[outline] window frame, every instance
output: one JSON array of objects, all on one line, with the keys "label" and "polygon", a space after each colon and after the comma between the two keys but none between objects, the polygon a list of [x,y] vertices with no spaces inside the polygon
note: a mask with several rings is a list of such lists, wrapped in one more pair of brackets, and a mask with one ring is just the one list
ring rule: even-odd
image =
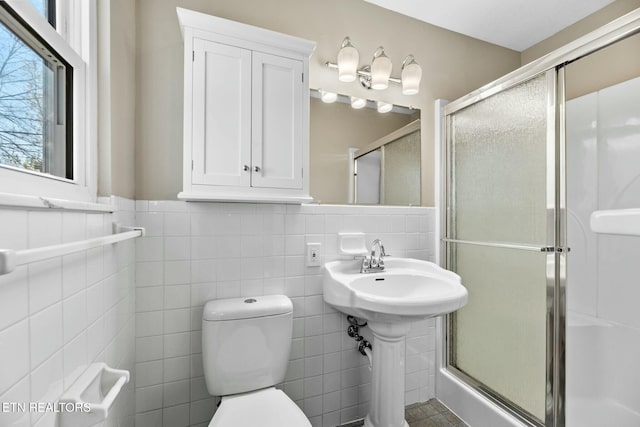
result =
[{"label": "window frame", "polygon": [[57,0],[56,17],[57,30],[26,0],[0,0],[0,6],[15,14],[28,26],[26,30],[35,33],[73,68],[72,95],[73,110],[71,120],[73,140],[73,179],[50,175],[4,165],[0,165],[0,205],[3,193],[94,202],[97,194],[97,90],[97,33],[96,0]]}]

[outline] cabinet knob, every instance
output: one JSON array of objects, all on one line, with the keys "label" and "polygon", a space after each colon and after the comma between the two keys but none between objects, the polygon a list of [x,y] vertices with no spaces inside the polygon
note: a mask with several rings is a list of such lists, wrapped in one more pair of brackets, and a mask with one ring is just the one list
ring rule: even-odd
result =
[{"label": "cabinet knob", "polygon": [[255,172],[260,172],[261,168],[259,166],[255,166],[254,169]]},{"label": "cabinet knob", "polygon": [[250,167],[248,165],[244,165],[243,168],[244,171],[250,171]]}]

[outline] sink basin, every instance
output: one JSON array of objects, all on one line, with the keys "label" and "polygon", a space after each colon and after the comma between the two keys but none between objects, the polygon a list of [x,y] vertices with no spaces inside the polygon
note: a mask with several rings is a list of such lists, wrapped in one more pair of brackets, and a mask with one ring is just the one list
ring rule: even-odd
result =
[{"label": "sink basin", "polygon": [[325,265],[324,290],[325,301],[344,313],[372,321],[387,323],[410,321],[441,315],[457,310],[466,303],[468,294],[458,275],[442,268],[433,263],[414,259],[385,257],[385,271],[365,274],[360,273],[360,261],[356,260],[330,262]]}]

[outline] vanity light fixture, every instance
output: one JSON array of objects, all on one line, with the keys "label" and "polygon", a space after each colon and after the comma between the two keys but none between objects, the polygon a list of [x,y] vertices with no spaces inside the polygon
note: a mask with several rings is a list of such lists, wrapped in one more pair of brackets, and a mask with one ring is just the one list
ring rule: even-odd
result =
[{"label": "vanity light fixture", "polygon": [[419,92],[420,83],[422,75],[422,69],[415,59],[414,55],[407,55],[402,64],[401,78],[391,77],[392,67],[392,62],[387,56],[382,46],[378,47],[374,53],[371,64],[367,65],[359,66],[359,52],[353,45],[349,37],[345,37],[337,56],[337,63],[326,62],[327,67],[338,70],[338,79],[343,82],[352,82],[357,78],[364,87],[368,89],[380,90],[387,89],[390,82],[402,85],[402,93],[405,95],[413,95]]},{"label": "vanity light fixture", "polygon": [[338,97],[337,93],[325,91],[321,89],[319,89],[320,96],[322,101],[325,103],[332,103],[336,101]]},{"label": "vanity light fixture", "polygon": [[351,107],[354,109],[359,109],[364,108],[367,104],[367,100],[362,98],[354,97],[356,96],[351,96]]},{"label": "vanity light fixture", "polygon": [[380,113],[385,113],[390,112],[393,108],[393,104],[382,101],[377,101],[377,111]]}]

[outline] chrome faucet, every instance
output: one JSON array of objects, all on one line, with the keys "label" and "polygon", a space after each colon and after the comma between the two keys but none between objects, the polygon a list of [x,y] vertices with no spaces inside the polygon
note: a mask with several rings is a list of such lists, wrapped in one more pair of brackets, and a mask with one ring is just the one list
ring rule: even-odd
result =
[{"label": "chrome faucet", "polygon": [[384,247],[380,239],[375,239],[371,244],[371,253],[370,257],[365,257],[362,262],[361,266],[360,273],[366,273],[379,272],[384,271],[384,263],[383,259],[386,255]]}]

